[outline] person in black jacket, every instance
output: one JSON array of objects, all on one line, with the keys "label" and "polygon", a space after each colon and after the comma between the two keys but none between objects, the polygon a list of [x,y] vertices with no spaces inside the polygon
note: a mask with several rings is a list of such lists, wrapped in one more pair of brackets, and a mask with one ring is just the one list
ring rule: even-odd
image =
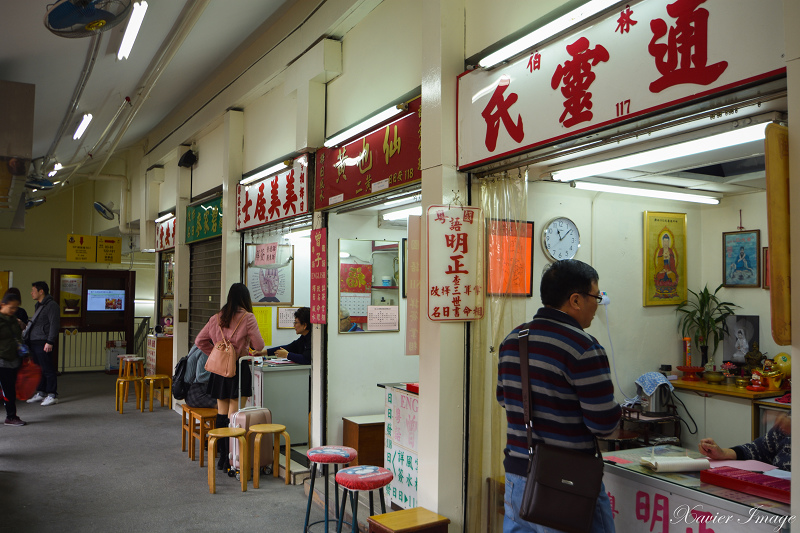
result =
[{"label": "person in black jacket", "polygon": [[34,314],[23,335],[35,363],[41,367],[42,377],[35,395],[26,402],[31,403],[41,402],[44,407],[58,403],[57,392],[57,372],[55,360],[55,348],[60,326],[60,309],[58,304],[49,293],[49,288],[46,282],[42,281],[32,283],[31,296],[36,302]]},{"label": "person in black jacket", "polygon": [[295,312],[294,329],[300,336],[298,339],[287,345],[268,348],[266,351],[268,355],[275,355],[282,358],[286,358],[298,364],[307,365],[311,365],[311,337],[310,308],[306,307],[300,307]]},{"label": "person in black jacket", "polygon": [[17,416],[16,405],[16,382],[17,374],[21,365],[21,361],[18,352],[18,346],[22,339],[21,329],[15,316],[16,311],[21,301],[19,296],[9,289],[3,296],[0,305],[0,381],[6,401],[5,406],[7,415],[4,424],[10,426],[23,426],[27,424]]},{"label": "person in black jacket", "polygon": [[[21,330],[24,330],[28,322],[29,317],[25,309],[20,306],[17,309],[15,316],[19,321],[19,323]],[[5,293],[13,293],[17,298],[20,303],[22,301],[21,294],[20,290],[15,287],[9,287]]]}]

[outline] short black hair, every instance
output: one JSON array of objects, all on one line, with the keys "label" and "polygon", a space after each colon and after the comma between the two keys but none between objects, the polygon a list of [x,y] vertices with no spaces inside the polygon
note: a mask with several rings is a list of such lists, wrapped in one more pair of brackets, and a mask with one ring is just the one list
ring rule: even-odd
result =
[{"label": "short black hair", "polygon": [[14,290],[10,289],[5,292],[2,298],[1,304],[5,305],[9,304],[13,302],[21,303],[21,298],[18,290]]},{"label": "short black hair", "polygon": [[38,290],[40,291],[44,291],[44,294],[47,295],[49,294],[49,287],[47,283],[43,281],[37,281],[32,283],[32,287],[34,287]]},{"label": "short black hair", "polygon": [[306,307],[300,307],[295,311],[294,316],[301,324],[306,326],[309,328],[311,327],[310,320],[310,308]]},{"label": "short black hair", "polygon": [[543,274],[540,286],[540,294],[543,305],[548,307],[559,308],[567,302],[571,294],[578,293],[589,293],[593,282],[597,282],[599,278],[597,271],[591,266],[578,260],[571,259],[556,261],[550,265]]}]

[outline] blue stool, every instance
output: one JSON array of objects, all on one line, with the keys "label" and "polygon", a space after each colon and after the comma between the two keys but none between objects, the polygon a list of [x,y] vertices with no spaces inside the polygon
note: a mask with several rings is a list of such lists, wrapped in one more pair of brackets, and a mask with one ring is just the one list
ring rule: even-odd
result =
[{"label": "blue stool", "polygon": [[379,494],[382,514],[386,512],[383,488],[389,484],[393,478],[392,472],[382,467],[362,465],[345,468],[337,473],[335,477],[337,483],[343,487],[343,494],[337,528],[337,533],[341,533],[347,495],[349,491],[352,510],[352,526],[351,533],[355,533],[359,531],[357,523],[358,491],[369,490],[370,517],[374,515],[373,490],[379,490]]},{"label": "blue stool", "polygon": [[[308,450],[306,454],[308,458],[312,463],[310,488],[304,527],[304,533],[307,533],[310,526],[323,522],[324,521],[320,521],[309,524],[310,510],[314,492],[314,487],[317,471],[317,464],[322,464],[325,478],[325,533],[328,533],[329,513],[328,464],[334,464],[335,476],[338,471],[339,465],[344,465],[348,464],[356,459],[358,455],[356,450],[350,447],[340,446],[320,446]],[[339,515],[338,483],[335,490],[335,515],[338,520]]]}]

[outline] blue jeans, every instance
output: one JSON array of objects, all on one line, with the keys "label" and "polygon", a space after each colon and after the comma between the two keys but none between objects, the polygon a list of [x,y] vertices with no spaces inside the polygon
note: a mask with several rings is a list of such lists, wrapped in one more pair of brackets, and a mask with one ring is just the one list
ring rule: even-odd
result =
[{"label": "blue jeans", "polygon": [[[503,528],[503,533],[524,533],[528,532],[543,533],[559,533],[557,530],[529,522],[519,518],[519,512],[527,478],[511,473],[506,473],[505,494],[504,498],[505,514]],[[608,495],[603,484],[601,489],[595,509],[591,533],[615,533],[615,529]]]}]

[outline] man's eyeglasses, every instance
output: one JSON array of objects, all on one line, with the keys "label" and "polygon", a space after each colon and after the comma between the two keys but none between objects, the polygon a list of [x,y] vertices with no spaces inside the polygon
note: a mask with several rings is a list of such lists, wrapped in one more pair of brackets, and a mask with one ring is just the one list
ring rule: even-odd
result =
[{"label": "man's eyeglasses", "polygon": [[580,292],[579,294],[585,295],[588,296],[595,298],[598,302],[598,303],[602,302],[603,296],[601,295],[596,295],[586,292]]}]

